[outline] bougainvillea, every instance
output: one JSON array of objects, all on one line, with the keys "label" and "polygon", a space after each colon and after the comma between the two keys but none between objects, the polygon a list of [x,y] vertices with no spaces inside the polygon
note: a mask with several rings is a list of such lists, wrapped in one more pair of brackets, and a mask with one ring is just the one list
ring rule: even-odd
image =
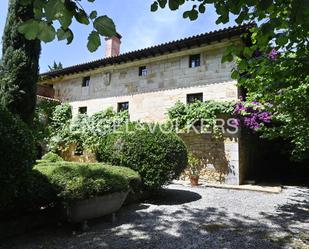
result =
[{"label": "bougainvillea", "polygon": [[277,50],[273,48],[270,52],[269,51],[268,57],[270,60],[275,61],[277,59],[278,55],[279,54]]},{"label": "bougainvillea", "polygon": [[271,123],[272,114],[266,110],[265,106],[260,103],[256,101],[251,102],[247,102],[240,100],[240,101],[236,103],[233,114],[237,116],[236,123],[238,125],[243,125],[248,128],[252,130],[256,131],[267,124]]}]

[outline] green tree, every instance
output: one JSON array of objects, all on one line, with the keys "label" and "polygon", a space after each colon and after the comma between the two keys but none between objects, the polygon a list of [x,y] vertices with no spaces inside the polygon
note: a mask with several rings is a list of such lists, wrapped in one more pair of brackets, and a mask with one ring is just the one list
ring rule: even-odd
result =
[{"label": "green tree", "polygon": [[49,65],[48,67],[50,72],[58,70],[63,69],[63,66],[61,62],[58,63],[54,61],[53,65],[51,66]]},{"label": "green tree", "polygon": [[0,103],[14,113],[19,114],[23,121],[29,124],[32,122],[34,114],[36,99],[36,83],[38,80],[39,65],[38,65],[41,48],[40,45],[40,41],[36,39],[31,41],[25,39],[25,37],[20,33],[18,31],[19,26],[33,17],[33,5],[23,6],[20,5],[21,0],[10,0],[9,5],[9,9],[5,28],[3,38],[3,55],[0,76],[1,81],[0,88]]},{"label": "green tree", "polygon": [[[184,11],[183,17],[194,21],[207,10],[207,4],[212,4],[215,8],[218,15],[217,24],[229,22],[230,16],[234,15],[236,23],[241,24],[248,22],[258,22],[244,38],[246,42],[242,45],[231,43],[224,55],[222,61],[232,61],[237,56],[237,64],[232,73],[232,77],[238,80],[238,84],[248,90],[247,101],[258,101],[264,103],[273,114],[273,126],[261,130],[262,136],[272,138],[281,137],[291,144],[291,152],[294,159],[300,160],[309,157],[309,51],[308,46],[309,38],[309,0],[242,0],[238,1],[230,0],[191,0],[192,5],[189,10]],[[168,8],[173,11],[178,10],[180,6],[185,4],[186,0],[156,0],[151,6],[151,11],[156,11],[160,8]]]}]

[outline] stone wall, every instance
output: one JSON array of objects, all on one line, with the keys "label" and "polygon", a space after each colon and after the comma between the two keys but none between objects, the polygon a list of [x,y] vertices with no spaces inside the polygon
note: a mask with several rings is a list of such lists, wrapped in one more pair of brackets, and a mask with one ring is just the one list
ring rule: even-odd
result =
[{"label": "stone wall", "polygon": [[76,162],[93,163],[97,162],[96,159],[95,154],[87,151],[82,151],[84,152],[80,155],[76,155],[75,153],[76,149],[76,144],[72,144],[65,148],[64,148],[60,151],[60,155],[65,161]]},{"label": "stone wall", "polygon": [[[238,135],[232,136],[226,136],[219,139],[207,134],[199,134],[191,132],[192,133],[188,133],[180,134],[180,136],[183,140],[187,146],[188,150],[203,161],[203,169],[202,167],[200,178],[205,181],[211,183],[241,184],[241,175],[241,169],[239,145],[239,139]],[[188,176],[188,172],[185,172],[183,176],[185,180]]]}]

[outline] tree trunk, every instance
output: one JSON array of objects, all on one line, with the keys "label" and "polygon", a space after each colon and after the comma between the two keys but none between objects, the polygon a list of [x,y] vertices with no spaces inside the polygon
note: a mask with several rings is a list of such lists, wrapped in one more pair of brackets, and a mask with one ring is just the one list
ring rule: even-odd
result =
[{"label": "tree trunk", "polygon": [[39,60],[41,49],[40,41],[36,40],[26,40],[24,36],[17,31],[20,24],[26,21],[34,16],[32,5],[25,6],[21,5],[22,0],[9,0],[9,8],[3,38],[3,54],[0,79],[0,103],[9,109],[13,113],[18,114],[29,126],[32,122],[34,114],[36,102],[36,86],[39,74]]}]

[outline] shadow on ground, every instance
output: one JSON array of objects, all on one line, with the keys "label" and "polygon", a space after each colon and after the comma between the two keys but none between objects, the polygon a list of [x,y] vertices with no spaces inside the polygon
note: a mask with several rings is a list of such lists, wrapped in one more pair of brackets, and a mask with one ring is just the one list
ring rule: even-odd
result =
[{"label": "shadow on ground", "polygon": [[184,190],[170,189],[162,189],[158,194],[154,195],[152,199],[147,202],[150,203],[157,205],[179,205],[196,201],[202,198],[203,197],[199,194],[191,191]]},{"label": "shadow on ground", "polygon": [[260,218],[231,213],[223,208],[214,208],[210,207],[200,208],[195,208],[194,203],[203,197],[199,194],[185,190],[166,190],[154,202],[132,205],[120,211],[118,215],[118,221],[113,224],[102,219],[90,222],[91,228],[87,233],[74,234],[60,230],[54,231],[41,231],[35,234],[28,235],[7,244],[3,248],[46,248],[50,249],[71,248],[81,248],[142,249],[172,249],[192,248],[190,249],[219,248],[235,249],[256,248],[266,249],[277,248],[308,248],[309,242],[308,227],[301,227],[298,223],[309,224],[309,196],[308,189],[303,189],[294,196],[291,196],[286,204],[277,207],[273,214],[260,213]]}]

